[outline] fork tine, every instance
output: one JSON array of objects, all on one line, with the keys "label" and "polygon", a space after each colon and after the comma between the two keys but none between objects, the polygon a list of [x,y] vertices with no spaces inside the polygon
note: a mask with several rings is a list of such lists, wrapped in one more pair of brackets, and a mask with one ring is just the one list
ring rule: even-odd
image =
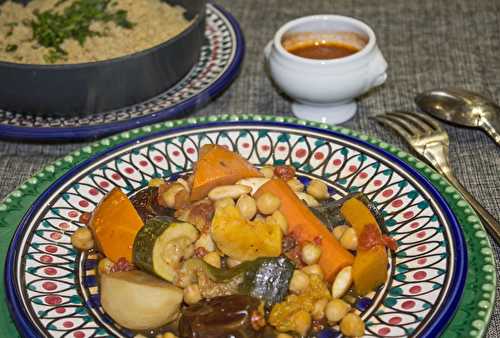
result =
[{"label": "fork tine", "polygon": [[386,113],[385,116],[390,120],[398,124],[408,130],[412,136],[422,135],[424,132],[418,127],[417,127],[411,123],[405,118],[406,116],[407,115],[403,114],[398,115],[398,113]]},{"label": "fork tine", "polygon": [[437,120],[425,114],[417,113],[415,115],[422,119],[423,120],[437,131],[444,131],[441,126]]},{"label": "fork tine", "polygon": [[397,132],[400,136],[409,141],[412,137],[412,135],[402,127],[395,122],[390,119],[385,115],[378,115],[374,117],[376,118],[375,119],[382,124],[385,125],[390,128]]},{"label": "fork tine", "polygon": [[417,118],[414,114],[408,113],[394,112],[390,112],[392,113],[387,113],[388,116],[394,117],[404,121],[408,123],[408,124],[413,123],[414,127],[418,128],[420,131],[420,135],[423,131],[423,133],[427,133],[431,131],[431,127],[421,120]]}]

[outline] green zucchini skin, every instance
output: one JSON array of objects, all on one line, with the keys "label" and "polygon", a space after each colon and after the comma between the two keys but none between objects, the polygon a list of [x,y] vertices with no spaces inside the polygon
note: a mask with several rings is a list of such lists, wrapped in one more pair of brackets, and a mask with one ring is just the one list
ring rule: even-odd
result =
[{"label": "green zucchini skin", "polygon": [[156,241],[169,226],[170,226],[171,222],[161,219],[154,218],[147,221],[146,223],[136,236],[133,248],[133,263],[140,269],[156,275],[153,262],[153,251]]},{"label": "green zucchini skin", "polygon": [[233,279],[242,276],[242,281],[239,285],[238,289],[239,293],[252,296],[260,299],[264,301],[267,307],[280,302],[287,296],[289,285],[295,266],[287,257],[282,256],[280,257],[262,257],[252,261],[245,262],[231,269],[218,269],[205,263],[205,268],[211,279],[219,283],[226,283]]}]

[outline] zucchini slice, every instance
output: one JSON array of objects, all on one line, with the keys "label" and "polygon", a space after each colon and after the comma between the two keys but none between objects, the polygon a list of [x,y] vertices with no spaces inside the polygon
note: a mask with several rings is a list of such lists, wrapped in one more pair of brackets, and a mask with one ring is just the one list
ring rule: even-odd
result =
[{"label": "zucchini slice", "polygon": [[198,231],[194,226],[188,223],[174,222],[166,222],[159,218],[153,218],[147,222],[137,235],[134,242],[133,253],[134,264],[140,269],[154,274],[167,281],[172,282],[176,279],[178,264],[183,255],[193,250],[193,244],[198,237]]}]

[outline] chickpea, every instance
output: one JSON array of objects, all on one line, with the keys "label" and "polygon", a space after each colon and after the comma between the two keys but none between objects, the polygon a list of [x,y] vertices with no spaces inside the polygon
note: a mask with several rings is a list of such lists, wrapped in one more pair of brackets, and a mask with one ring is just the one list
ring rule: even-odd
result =
[{"label": "chickpea", "polygon": [[312,264],[314,265],[309,265],[303,268],[302,267],[302,271],[309,275],[318,275],[322,280],[324,276],[324,274],[319,264]]},{"label": "chickpea", "polygon": [[241,195],[236,204],[236,206],[239,210],[241,214],[244,218],[248,220],[252,219],[255,215],[257,211],[257,208],[256,203],[254,199],[248,195],[244,194],[246,195]]},{"label": "chickpea", "polygon": [[257,208],[260,213],[264,215],[270,215],[280,207],[281,203],[280,199],[273,194],[267,192],[263,194],[257,199]]},{"label": "chickpea", "polygon": [[107,258],[104,258],[99,261],[97,269],[98,273],[101,274],[110,273],[112,268],[114,264],[111,260]]},{"label": "chickpea", "polygon": [[280,228],[283,234],[287,234],[288,230],[288,223],[284,215],[278,210],[276,210],[272,215],[267,217],[266,219],[266,223],[279,225]]},{"label": "chickpea", "polygon": [[207,263],[215,267],[220,268],[221,268],[221,258],[217,252],[210,252],[203,257],[203,260]]},{"label": "chickpea", "polygon": [[272,178],[274,175],[274,167],[272,166],[264,166],[264,167],[260,169],[260,171],[266,179],[267,178]]},{"label": "chickpea", "polygon": [[214,201],[214,205],[216,209],[228,207],[226,206],[235,206],[235,203],[233,199],[229,197],[227,197],[222,199]]},{"label": "chickpea", "polygon": [[86,227],[81,227],[75,231],[71,237],[71,242],[74,247],[79,250],[82,251],[88,250],[94,247],[94,241],[92,236],[92,232]]},{"label": "chickpea", "polygon": [[328,305],[328,299],[327,301],[326,297],[315,302],[311,315],[314,320],[320,320],[324,318],[325,314],[325,310],[327,303]]},{"label": "chickpea", "polygon": [[295,270],[290,281],[289,288],[289,290],[295,293],[299,293],[305,290],[309,285],[309,278],[307,274],[299,270]]},{"label": "chickpea", "polygon": [[333,234],[337,240],[340,240],[345,231],[350,227],[346,225],[338,225],[340,226],[336,226],[333,230]]},{"label": "chickpea", "polygon": [[335,323],[341,320],[350,311],[351,307],[349,304],[344,301],[340,299],[334,299],[330,301],[329,301],[327,305],[326,304],[325,313],[326,317],[330,323]]},{"label": "chickpea", "polygon": [[159,178],[153,178],[148,182],[148,186],[151,187],[158,187],[163,184],[165,183],[163,179]]},{"label": "chickpea", "polygon": [[343,335],[352,337],[356,337],[363,336],[365,331],[365,325],[362,319],[357,314],[351,313],[347,313],[340,323],[340,329]]},{"label": "chickpea", "polygon": [[328,192],[328,188],[326,184],[321,181],[314,179],[309,184],[306,189],[306,192],[318,200],[321,200],[328,199],[330,196]]},{"label": "chickpea", "polygon": [[167,190],[162,194],[162,198],[165,206],[169,208],[174,208],[175,206],[175,197],[177,193],[183,190],[185,190],[183,186],[179,183],[173,183],[173,184],[169,186]]},{"label": "chickpea", "polygon": [[298,332],[301,336],[306,336],[306,335],[309,330],[311,326],[312,320],[311,316],[307,311],[303,310],[298,310],[292,317],[292,321],[294,324],[294,331]]},{"label": "chickpea", "polygon": [[340,240],[341,245],[345,248],[349,250],[356,250],[358,246],[358,240],[357,235],[354,229],[350,227],[346,229],[342,236]]},{"label": "chickpea", "polygon": [[321,255],[321,247],[312,243],[307,243],[302,247],[301,254],[302,261],[308,265],[312,265],[318,262]]},{"label": "chickpea", "polygon": [[198,284],[191,284],[183,290],[183,292],[184,302],[189,305],[195,304],[199,302],[202,298],[200,290]]},{"label": "chickpea", "polygon": [[297,178],[293,178],[289,180],[288,179],[287,183],[290,188],[295,192],[300,192],[304,191],[304,184]]}]

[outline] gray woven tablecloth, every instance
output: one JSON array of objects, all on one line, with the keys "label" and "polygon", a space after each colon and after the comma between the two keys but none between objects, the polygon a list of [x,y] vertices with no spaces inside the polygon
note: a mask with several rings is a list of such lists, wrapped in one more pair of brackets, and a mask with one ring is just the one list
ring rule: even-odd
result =
[{"label": "gray woven tablecloth", "polygon": [[[484,0],[440,0],[410,1],[406,0],[386,1],[311,0],[305,1],[281,0],[220,0],[220,4],[233,13],[240,23],[246,38],[247,50],[242,72],[239,77],[227,91],[208,106],[197,111],[194,115],[207,115],[223,113],[253,113],[289,115],[290,103],[276,92],[263,71],[262,50],[275,31],[284,23],[299,16],[323,13],[336,13],[360,18],[372,26],[377,35],[379,45],[389,63],[389,77],[385,84],[360,100],[360,108],[356,117],[345,126],[377,137],[407,150],[407,146],[391,132],[379,126],[369,117],[379,113],[396,110],[415,111],[413,99],[418,92],[438,86],[458,86],[477,91],[500,102],[500,1]],[[452,164],[458,178],[496,218],[500,218],[500,149],[481,131],[446,127],[450,137],[450,155]],[[0,142],[0,199],[45,165],[82,146],[82,144],[56,144],[46,145],[11,142]],[[497,303],[487,335],[489,337],[500,337],[500,308],[497,295]],[[494,249],[497,262],[500,256],[500,248],[495,244]],[[497,282],[499,270],[497,265]]]}]

